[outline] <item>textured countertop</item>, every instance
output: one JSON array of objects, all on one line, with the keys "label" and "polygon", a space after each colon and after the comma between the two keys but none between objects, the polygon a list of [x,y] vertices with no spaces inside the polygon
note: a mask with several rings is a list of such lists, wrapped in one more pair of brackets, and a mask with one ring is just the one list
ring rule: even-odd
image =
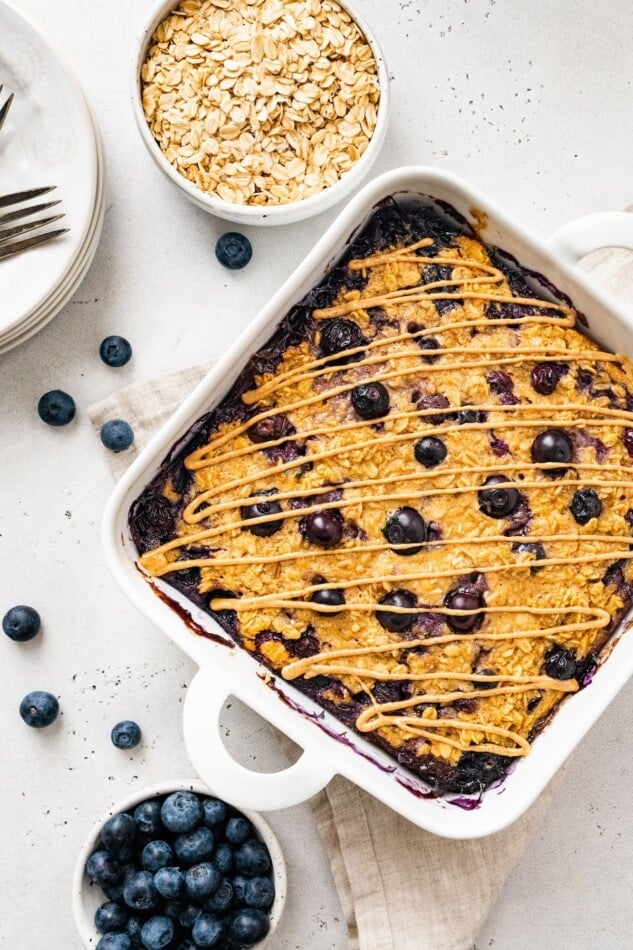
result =
[{"label": "textured countertop", "polygon": [[[14,950],[81,950],[70,911],[69,892],[74,859],[89,826],[112,802],[153,781],[192,773],[180,738],[181,704],[194,668],[120,593],[105,568],[99,535],[101,514],[112,485],[103,450],[91,430],[85,408],[124,384],[220,355],[305,254],[336,212],[301,225],[251,233],[255,259],[245,271],[232,275],[217,266],[212,248],[224,225],[186,202],[153,166],[134,127],[128,99],[128,74],[147,1],[12,0],[66,53],[86,91],[103,134],[108,164],[107,205],[103,238],[88,278],[63,313],[37,337],[0,360],[0,615],[14,603],[32,603],[43,616],[43,634],[27,645],[1,640],[0,837],[1,945]],[[630,35],[633,27],[631,0],[613,0],[607,7],[559,0],[355,0],[379,34],[393,77],[393,119],[377,171],[408,163],[432,164],[467,177],[542,235],[586,212],[620,208],[633,199]],[[576,752],[547,819],[514,873],[476,946],[497,950],[622,948],[633,938],[630,787],[632,779],[633,686],[627,687]],[[345,950],[344,925],[328,867],[306,806],[270,816],[287,854],[291,885],[289,903],[275,946],[282,950]],[[275,763],[275,747],[267,726],[234,702],[225,718],[236,755],[258,769]],[[21,696],[38,687],[59,694],[63,715],[50,730],[27,730],[16,713]],[[37,419],[36,404],[41,392],[60,387],[75,395],[79,418],[65,430],[49,430]],[[108,369],[97,356],[99,342],[108,333],[122,333],[134,344],[134,360],[122,370]],[[133,755],[112,748],[108,734],[115,721],[130,717],[142,724],[146,741]]]}]

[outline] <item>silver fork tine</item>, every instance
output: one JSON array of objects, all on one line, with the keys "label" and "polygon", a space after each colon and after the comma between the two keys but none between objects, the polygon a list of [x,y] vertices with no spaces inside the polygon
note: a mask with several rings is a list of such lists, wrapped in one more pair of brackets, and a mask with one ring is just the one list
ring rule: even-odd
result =
[{"label": "silver fork tine", "polygon": [[12,103],[15,94],[11,94],[4,104],[0,109],[0,130],[2,129]]},{"label": "silver fork tine", "polygon": [[24,223],[17,226],[0,230],[0,245],[5,245],[10,239],[33,230],[43,227],[56,221],[64,217],[64,214],[60,214],[30,222]]},{"label": "silver fork tine", "polygon": [[1,226],[20,219],[51,208],[61,203],[61,198],[57,200],[26,207],[0,215],[0,226]]},{"label": "silver fork tine", "polygon": [[0,247],[0,260],[45,243],[56,238],[61,235],[68,232],[68,228],[60,229],[31,237],[11,244]]},{"label": "silver fork tine", "polygon": [[28,191],[18,192],[3,196],[0,197],[0,208],[5,207],[35,198],[48,193],[56,188],[58,186],[48,186],[46,187],[33,189]]}]

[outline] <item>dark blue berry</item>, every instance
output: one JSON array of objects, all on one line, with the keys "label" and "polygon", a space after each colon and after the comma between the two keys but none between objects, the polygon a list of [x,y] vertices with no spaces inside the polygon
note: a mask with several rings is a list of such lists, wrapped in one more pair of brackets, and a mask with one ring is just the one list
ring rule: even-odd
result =
[{"label": "dark blue berry", "polygon": [[194,942],[197,947],[212,947],[217,946],[223,935],[224,925],[220,918],[212,914],[204,913],[197,918],[192,929],[192,935]]},{"label": "dark blue berry", "polygon": [[[333,356],[348,350],[363,346],[366,342],[360,327],[353,320],[337,318],[326,321],[320,334],[319,345],[322,356]],[[344,359],[334,362],[341,363],[348,361]]]},{"label": "dark blue berry", "polygon": [[226,820],[228,810],[226,803],[216,798],[207,798],[203,800],[203,823],[208,827],[212,828],[220,824]]},{"label": "dark blue berry", "polygon": [[294,427],[286,415],[280,413],[275,415],[262,419],[255,423],[247,430],[247,434],[252,442],[256,444],[260,444],[278,440],[295,433],[296,431]]},{"label": "dark blue berry", "polygon": [[132,915],[128,919],[125,929],[125,931],[131,942],[132,947],[137,948],[141,947],[141,933],[143,921],[140,917]]},{"label": "dark blue berry", "polygon": [[76,406],[72,397],[63,391],[59,390],[54,390],[46,393],[41,397],[38,403],[38,413],[41,419],[47,424],[52,426],[59,427],[66,425],[71,422],[76,413]]},{"label": "dark blue berry", "polygon": [[234,861],[234,850],[231,844],[227,842],[220,842],[217,846],[214,855],[213,860],[220,871],[224,874],[228,873],[232,869]]},{"label": "dark blue berry", "polygon": [[144,834],[156,834],[161,826],[161,802],[155,799],[143,802],[138,805],[134,812],[134,819],[139,831]]},{"label": "dark blue berry", "polygon": [[118,723],[111,729],[111,741],[117,748],[127,750],[136,747],[141,740],[141,730],[137,723],[127,720]]},{"label": "dark blue berry", "polygon": [[511,486],[506,477],[493,475],[487,478],[484,483],[485,487],[478,492],[478,501],[481,512],[487,516],[496,519],[505,518],[514,512],[520,503],[521,497],[517,489]]},{"label": "dark blue berry", "polygon": [[[431,337],[419,337],[416,341],[420,349],[426,351],[433,351],[441,348],[438,339]],[[434,363],[438,357],[429,355],[423,358],[428,363]]]},{"label": "dark blue berry", "polygon": [[196,903],[190,902],[190,903],[181,908],[178,918],[178,921],[181,927],[185,929],[191,929],[196,919],[201,915],[202,911],[201,907]]},{"label": "dark blue berry", "polygon": [[337,509],[332,510],[323,510],[312,512],[305,520],[305,534],[310,541],[322,547],[328,548],[333,547],[341,541],[343,534],[343,519]]},{"label": "dark blue berry", "polygon": [[215,913],[221,914],[226,912],[232,904],[234,893],[232,884],[227,878],[223,878],[219,886],[213,895],[209,897],[204,906],[206,910]]},{"label": "dark blue berry", "polygon": [[212,854],[214,845],[214,838],[212,832],[207,828],[203,826],[191,831],[180,835],[175,839],[174,846],[176,855],[181,863],[188,865],[196,864],[204,861],[210,858]]},{"label": "dark blue berry", "polygon": [[175,867],[163,866],[154,874],[154,883],[159,894],[163,897],[169,899],[175,899],[180,897],[184,892],[184,877],[179,868]]},{"label": "dark blue berry", "polygon": [[161,807],[161,820],[165,827],[170,831],[177,833],[187,832],[191,830],[203,820],[203,807],[197,795],[190,791],[182,790],[173,793],[166,798]]},{"label": "dark blue berry", "polygon": [[99,850],[92,853],[87,860],[86,865],[86,873],[91,883],[101,886],[106,885],[108,886],[117,884],[121,875],[121,867],[114,855],[107,851],[103,850]]},{"label": "dark blue berry", "polygon": [[241,874],[235,874],[232,879],[232,884],[235,901],[239,904],[243,904],[245,897],[245,889],[248,882],[248,878]]},{"label": "dark blue berry", "polygon": [[242,947],[250,947],[263,939],[268,933],[270,926],[270,921],[268,915],[260,910],[252,908],[244,908],[236,912],[231,919],[228,932],[230,937]]},{"label": "dark blue berry", "polygon": [[163,840],[154,840],[146,844],[142,851],[141,862],[144,869],[149,871],[154,872],[171,865],[173,860],[173,851],[169,844]]},{"label": "dark blue berry", "polygon": [[558,645],[554,645],[545,653],[544,672],[548,676],[558,680],[566,680],[571,679],[576,675],[577,669],[577,661],[574,653],[569,650]]},{"label": "dark blue berry", "polygon": [[244,899],[247,906],[263,910],[271,906],[274,900],[275,892],[274,884],[271,878],[267,876],[258,876],[249,880],[245,888],[245,892]]},{"label": "dark blue berry", "polygon": [[131,950],[133,945],[129,936],[125,933],[105,934],[99,941],[96,947],[96,950]]},{"label": "dark blue berry", "polygon": [[622,440],[629,457],[633,457],[633,428],[625,428],[622,435]]},{"label": "dark blue berry", "polygon": [[561,378],[568,372],[569,368],[567,364],[555,362],[548,362],[544,363],[538,363],[533,369],[531,373],[531,385],[536,392],[542,395],[551,395],[556,388]]},{"label": "dark blue berry", "polygon": [[133,817],[126,813],[121,813],[113,816],[107,821],[103,827],[101,834],[101,840],[104,847],[110,851],[118,851],[133,843],[136,836],[137,827]]},{"label": "dark blue berry", "polygon": [[571,501],[569,508],[576,522],[581,525],[587,524],[591,519],[599,517],[602,511],[602,502],[593,488],[585,488],[575,492]]},{"label": "dark blue berry", "polygon": [[253,827],[250,821],[243,816],[236,816],[229,819],[226,826],[225,835],[227,841],[234,845],[239,845],[245,842],[251,835],[253,831]]},{"label": "dark blue berry", "polygon": [[43,728],[52,724],[57,717],[59,710],[59,704],[57,699],[49,692],[37,690],[26,695],[22,700],[19,708],[20,716],[26,724],[34,728]]},{"label": "dark blue berry", "polygon": [[[244,521],[277,514],[282,511],[281,504],[277,501],[272,501],[262,500],[240,508],[241,516]],[[252,525],[243,526],[253,534],[259,537],[269,537],[275,533],[283,527],[283,520],[279,519]],[[255,497],[278,494],[276,489],[269,489],[257,492],[251,497]]]},{"label": "dark blue berry", "polygon": [[162,950],[170,944],[174,935],[174,925],[170,918],[163,916],[156,916],[150,918],[143,924],[141,932],[141,941],[146,950]]},{"label": "dark blue berry", "polygon": [[220,884],[222,879],[221,873],[213,863],[209,862],[203,862],[188,869],[185,875],[185,888],[188,896],[193,900],[200,900],[206,898],[216,891]]},{"label": "dark blue berry", "polygon": [[361,418],[369,420],[384,417],[389,411],[390,406],[389,393],[385,386],[379,382],[371,382],[358,385],[351,392],[351,402],[356,412]]},{"label": "dark blue berry", "polygon": [[[570,438],[563,430],[554,428],[543,431],[534,439],[531,450],[532,461],[536,463],[567,463],[572,460],[574,453],[573,444]],[[545,469],[545,474],[555,477],[565,474],[565,469]]]},{"label": "dark blue berry", "polygon": [[134,434],[132,428],[126,421],[119,419],[115,419],[107,422],[102,426],[100,435],[103,445],[108,449],[116,453],[127,450],[132,444],[134,440]]},{"label": "dark blue berry", "polygon": [[220,264],[231,270],[238,270],[244,268],[250,261],[252,257],[252,245],[248,238],[237,232],[227,232],[218,238],[215,248],[216,257]]},{"label": "dark blue berry", "polygon": [[[323,606],[336,607],[344,605],[346,601],[343,590],[335,588],[326,588],[314,592],[311,597],[311,601]],[[341,611],[329,611],[327,615],[331,616],[338,615]]]},{"label": "dark blue berry", "polygon": [[128,363],[132,355],[132,348],[128,340],[118,335],[112,335],[105,338],[101,343],[99,350],[99,354],[104,363],[112,367],[120,367]]},{"label": "dark blue berry", "polygon": [[154,883],[153,876],[149,871],[144,870],[132,873],[125,882],[123,894],[124,900],[127,906],[134,910],[138,911],[151,909],[159,902],[159,896]]},{"label": "dark blue berry", "polygon": [[421,439],[414,445],[414,453],[416,461],[427,468],[433,468],[443,462],[447,454],[447,449],[445,443],[439,438],[429,436]]},{"label": "dark blue berry", "polygon": [[458,424],[470,424],[481,423],[486,420],[486,413],[480,410],[468,407],[459,411],[457,415]]},{"label": "dark blue berry", "polygon": [[270,869],[271,865],[270,855],[266,846],[262,841],[253,838],[240,845],[236,850],[235,861],[238,871],[248,877],[258,876],[263,874]]},{"label": "dark blue berry", "polygon": [[41,622],[40,615],[34,608],[24,605],[19,605],[10,609],[3,618],[2,623],[2,628],[5,634],[13,640],[19,642],[25,642],[34,638],[40,630]]},{"label": "dark blue berry", "polygon": [[[404,632],[412,626],[416,615],[412,613],[398,613],[386,610],[377,610],[376,619],[383,628],[391,632]],[[382,605],[411,609],[417,605],[417,598],[412,592],[402,589],[398,589],[388,593],[378,602]]]},{"label": "dark blue berry", "polygon": [[102,904],[96,911],[94,920],[97,930],[101,933],[105,934],[124,930],[128,919],[128,912],[118,903],[112,901]]},{"label": "dark blue berry", "polygon": [[411,556],[422,550],[421,544],[426,541],[427,534],[426,523],[417,510],[411,507],[402,507],[392,512],[385,523],[383,534],[388,543],[394,545],[399,545],[411,542],[417,542],[415,546],[397,549],[395,553],[402,556]]},{"label": "dark blue berry", "polygon": [[484,606],[482,597],[474,592],[457,588],[448,592],[444,599],[444,605],[450,609],[457,610],[472,611],[467,614],[446,615],[446,622],[450,628],[458,632],[470,632],[476,629],[482,622],[483,614],[474,612]]}]

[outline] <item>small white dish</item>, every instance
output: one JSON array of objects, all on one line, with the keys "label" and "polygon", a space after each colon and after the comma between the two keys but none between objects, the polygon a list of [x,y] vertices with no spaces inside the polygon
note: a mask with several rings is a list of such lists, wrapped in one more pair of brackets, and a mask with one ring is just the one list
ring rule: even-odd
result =
[{"label": "small white dish", "polygon": [[342,200],[358,187],[368,174],[378,155],[386,134],[390,110],[389,73],[379,43],[364,19],[347,0],[336,0],[357,23],[372,50],[377,65],[380,94],[376,127],[364,154],[335,184],[308,198],[280,205],[256,206],[233,204],[204,191],[184,177],[171,165],[151,133],[146,121],[142,106],[140,72],[156,28],[178,4],[178,0],[161,0],[146,21],[137,44],[137,52],[131,75],[131,102],[137,126],[149,154],[163,173],[180,188],[191,201],[206,211],[226,220],[246,226],[252,225],[271,226],[292,223],[320,214]]},{"label": "small white dish", "polygon": [[[189,790],[201,795],[213,796],[214,792],[198,779],[175,779],[169,780],[138,790],[109,809],[94,825],[88,834],[78,857],[74,872],[72,886],[72,905],[76,926],[87,950],[94,950],[102,935],[97,930],[94,923],[94,915],[99,906],[107,900],[99,887],[91,884],[85,872],[86,860],[95,849],[104,824],[115,814],[129,810],[144,801],[180,790]],[[266,938],[254,946],[254,950],[272,950],[274,934],[283,913],[287,890],[287,876],[284,856],[278,841],[269,825],[258,813],[241,809],[242,813],[249,819],[256,829],[259,836],[268,848],[272,862],[275,896],[270,912],[270,929]]]}]

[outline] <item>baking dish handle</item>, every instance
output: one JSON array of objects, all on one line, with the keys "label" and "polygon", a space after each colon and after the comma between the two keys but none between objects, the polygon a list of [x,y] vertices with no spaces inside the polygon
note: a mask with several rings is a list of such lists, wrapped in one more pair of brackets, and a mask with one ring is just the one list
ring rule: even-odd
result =
[{"label": "baking dish handle", "polygon": [[197,672],[188,689],[183,706],[183,725],[185,745],[193,766],[205,783],[219,796],[239,808],[263,811],[280,809],[300,804],[327,785],[336,772],[326,761],[304,751],[295,763],[284,770],[272,773],[255,772],[237,763],[225,747],[220,730],[219,717],[225,701],[231,693],[211,670],[202,668]]},{"label": "baking dish handle", "polygon": [[619,247],[633,250],[633,213],[622,211],[620,212],[601,212],[583,216],[561,227],[549,240],[549,244],[553,251],[568,263],[574,265],[583,257],[593,251],[604,248]]}]

